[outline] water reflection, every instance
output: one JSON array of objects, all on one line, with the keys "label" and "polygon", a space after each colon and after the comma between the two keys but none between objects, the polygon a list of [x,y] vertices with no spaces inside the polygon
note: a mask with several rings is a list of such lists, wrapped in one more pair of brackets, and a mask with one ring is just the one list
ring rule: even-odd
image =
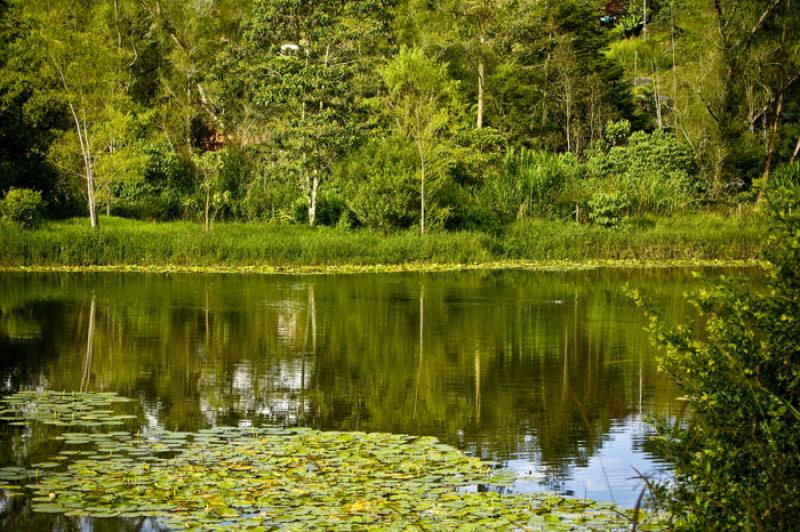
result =
[{"label": "water reflection", "polygon": [[0,392],[33,386],[70,390],[114,391],[139,400],[145,426],[191,431],[218,424],[281,423],[326,429],[380,431],[436,435],[474,455],[504,463],[521,474],[516,490],[548,489],[632,505],[636,498],[633,466],[645,472],[658,466],[641,446],[647,415],[680,415],[675,390],[667,378],[658,374],[641,315],[621,292],[626,282],[655,300],[668,319],[683,319],[687,311],[682,295],[694,281],[687,270],[602,270],[564,273],[488,272],[430,275],[387,275],[288,277],[2,274],[0,281]]}]

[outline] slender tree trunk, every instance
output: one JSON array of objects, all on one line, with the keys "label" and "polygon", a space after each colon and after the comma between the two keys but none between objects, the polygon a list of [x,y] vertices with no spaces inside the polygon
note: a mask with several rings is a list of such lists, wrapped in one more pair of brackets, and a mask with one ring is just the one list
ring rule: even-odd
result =
[{"label": "slender tree trunk", "polygon": [[643,0],[643,34],[647,39],[648,23],[648,17],[647,0]]},{"label": "slender tree trunk", "polygon": [[426,170],[425,159],[420,148],[421,174],[421,218],[420,229],[421,235],[425,235],[425,192]]},{"label": "slender tree trunk", "polygon": [[318,174],[318,170],[315,170],[315,175],[310,180],[310,184],[308,196],[308,210],[309,226],[315,226],[316,222],[318,192],[320,180]]},{"label": "slender tree trunk", "polygon": [[481,130],[483,127],[484,103],[485,73],[485,64],[483,54],[483,47],[485,39],[484,35],[481,32],[480,40],[481,50],[479,51],[478,64],[478,91],[477,114],[477,118],[476,129]]},{"label": "slender tree trunk", "polygon": [[798,141],[792,156],[790,160],[790,164],[794,163],[798,160],[798,156],[800,156],[800,138],[798,138]]},{"label": "slender tree trunk", "polygon": [[785,98],[785,94],[781,93],[777,105],[775,118],[771,128],[767,150],[767,156],[761,182],[761,186],[758,197],[757,202],[760,203],[764,200],[764,195],[771,172],[776,148],[778,132],[782,118]]},{"label": "slender tree trunk", "polygon": [[572,119],[572,109],[571,94],[567,94],[566,111],[566,132],[567,148],[568,152],[572,152],[572,139],[571,135]]},{"label": "slender tree trunk", "polygon": [[93,169],[91,165],[91,158],[89,164],[89,165],[86,169],[88,205],[89,209],[90,223],[91,227],[96,231],[100,229],[95,190],[95,185]]},{"label": "slender tree trunk", "polygon": [[654,60],[653,64],[654,80],[654,92],[657,120],[658,129],[663,129],[663,120],[662,107],[660,85],[659,77],[658,72],[658,68]]},{"label": "slender tree trunk", "polygon": [[207,186],[206,189],[205,205],[204,212],[204,219],[205,231],[208,232],[210,231],[210,201],[211,197],[210,190],[210,186]]},{"label": "slender tree trunk", "polygon": [[87,199],[91,226],[95,231],[99,231],[99,220],[97,210],[96,194],[93,167],[93,160],[91,154],[91,148],[88,139],[88,130],[80,118],[77,111],[71,101],[68,105],[71,112],[75,124],[84,165],[87,188]]}]

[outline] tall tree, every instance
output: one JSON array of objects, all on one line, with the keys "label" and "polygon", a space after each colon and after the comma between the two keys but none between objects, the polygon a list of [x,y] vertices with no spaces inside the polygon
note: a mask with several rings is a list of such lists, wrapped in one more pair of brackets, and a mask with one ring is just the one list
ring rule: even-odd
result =
[{"label": "tall tree", "polygon": [[451,94],[452,88],[447,77],[446,66],[437,64],[425,55],[421,49],[403,47],[397,56],[382,69],[383,78],[388,88],[387,103],[396,128],[415,144],[419,160],[420,194],[420,233],[425,235],[426,211],[426,182],[436,172],[442,145],[441,134],[447,125],[451,111],[448,104]]},{"label": "tall tree", "polygon": [[343,0],[328,0],[317,2],[299,2],[292,0],[260,0],[255,5],[246,29],[240,58],[254,102],[269,113],[269,124],[276,142],[297,161],[294,166],[300,177],[300,186],[307,204],[309,225],[315,225],[320,188],[330,175],[330,169],[349,146],[353,145],[360,126],[356,119],[365,101],[360,96],[359,76],[367,75],[380,50],[379,42],[384,39],[390,0],[374,0],[362,2],[350,2]]},{"label": "tall tree", "polygon": [[[715,48],[710,49],[717,61],[717,80],[706,90],[698,90],[697,94],[704,104],[708,113],[716,124],[721,145],[721,158],[715,177],[716,188],[720,189],[724,178],[735,177],[738,171],[732,149],[752,125],[761,117],[771,122],[774,129],[767,143],[765,177],[769,175],[776,134],[782,118],[786,92],[800,77],[800,61],[796,60],[797,51],[792,49],[797,41],[798,7],[792,0],[755,0],[744,3],[731,0],[710,0],[717,32],[712,32]],[[748,111],[747,106],[754,92],[761,92],[763,108],[753,113]],[[756,82],[752,93],[747,83],[743,83],[742,73],[755,73],[750,77]]]},{"label": "tall tree", "polygon": [[11,66],[19,75],[18,82],[25,85],[33,94],[29,105],[47,107],[56,102],[66,109],[73,127],[67,135],[62,137],[61,146],[71,146],[80,157],[82,175],[85,180],[90,223],[95,230],[99,230],[96,175],[97,160],[104,147],[108,130],[105,126],[118,120],[132,109],[130,99],[124,90],[125,52],[119,47],[112,28],[113,17],[112,6],[106,2],[87,0],[76,2],[64,0],[14,0],[12,6],[25,30],[13,44],[14,60]]}]

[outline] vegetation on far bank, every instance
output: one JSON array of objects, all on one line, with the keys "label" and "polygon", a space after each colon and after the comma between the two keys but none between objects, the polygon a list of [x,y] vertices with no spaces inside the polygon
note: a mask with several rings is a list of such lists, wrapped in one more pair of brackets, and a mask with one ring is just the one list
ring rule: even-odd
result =
[{"label": "vegetation on far bank", "polygon": [[21,231],[11,224],[0,224],[0,267],[80,267],[107,266],[259,268],[263,271],[300,271],[304,268],[327,267],[368,267],[383,266],[392,269],[425,269],[440,265],[458,266],[481,264],[510,266],[533,262],[541,264],[584,263],[603,261],[639,262],[744,261],[759,258],[763,229],[759,216],[749,212],[729,215],[700,212],[692,216],[643,218],[613,230],[567,222],[532,220],[514,224],[507,232],[495,235],[476,231],[452,232],[433,232],[422,237],[415,230],[386,234],[365,230],[346,231],[334,228],[266,224],[218,223],[208,234],[191,222],[149,223],[110,217],[103,219],[105,229],[98,235],[79,219],[44,223],[34,230]]},{"label": "vegetation on far bank", "polygon": [[[473,231],[519,235],[518,225],[540,229],[546,219],[561,237],[560,221],[571,219],[598,228],[611,228],[644,217],[692,216],[697,210],[752,206],[777,177],[778,169],[800,158],[800,48],[800,12],[787,0],[758,0],[739,10],[737,2],[562,0],[437,1],[401,0],[306,2],[230,0],[197,3],[169,0],[132,2],[11,0],[0,4],[0,192],[2,216],[26,228],[41,220],[89,215],[86,224],[103,230],[99,214],[151,221],[194,221],[209,229],[218,221],[254,222],[370,229],[382,232],[415,232]],[[538,256],[541,246],[526,235],[499,255]],[[594,229],[580,229],[595,246],[615,240]],[[545,250],[555,256],[586,255],[583,244],[575,251]]]}]

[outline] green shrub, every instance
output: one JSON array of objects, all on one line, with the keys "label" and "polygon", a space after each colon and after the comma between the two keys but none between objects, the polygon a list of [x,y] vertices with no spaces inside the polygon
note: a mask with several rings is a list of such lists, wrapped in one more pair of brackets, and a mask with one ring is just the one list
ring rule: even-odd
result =
[{"label": "green shrub", "polygon": [[617,227],[624,217],[624,213],[629,205],[628,197],[623,193],[618,192],[606,193],[600,192],[594,194],[588,203],[589,212],[588,214],[589,218],[592,223],[606,228]]},{"label": "green shrub", "polygon": [[696,182],[693,176],[697,175],[697,167],[689,148],[680,143],[672,134],[660,130],[650,134],[639,131],[630,136],[627,146],[615,146],[606,154],[595,155],[588,161],[588,167],[593,175],[605,181],[609,188],[626,194],[630,202],[630,213],[638,215],[648,213],[669,214],[684,209],[691,201],[691,196],[696,187]]},{"label": "green shrub", "polygon": [[615,146],[619,144],[630,137],[631,133],[631,125],[630,121],[624,119],[616,122],[607,122],[605,134],[606,138],[610,145]]},{"label": "green shrub", "polygon": [[687,424],[662,422],[656,441],[664,455],[675,463],[674,484],[656,490],[657,500],[665,504],[674,516],[677,530],[795,530],[800,520],[800,373],[798,366],[800,350],[800,187],[796,181],[775,188],[769,196],[772,213],[771,242],[766,256],[773,266],[764,290],[752,287],[752,280],[726,279],[694,296],[701,331],[689,324],[669,330],[653,315],[653,334],[664,350],[660,366],[675,379],[687,397],[693,413]]},{"label": "green shrub", "polygon": [[412,226],[417,220],[419,209],[419,188],[416,170],[416,155],[411,144],[404,139],[395,137],[370,141],[343,164],[338,171],[341,175],[339,181],[348,207],[360,223],[370,228],[385,231]]},{"label": "green shrub", "polygon": [[12,188],[6,194],[5,198],[0,204],[0,209],[2,212],[3,218],[24,228],[33,228],[38,224],[42,217],[44,209],[44,202],[40,192],[28,189],[22,189]]}]

